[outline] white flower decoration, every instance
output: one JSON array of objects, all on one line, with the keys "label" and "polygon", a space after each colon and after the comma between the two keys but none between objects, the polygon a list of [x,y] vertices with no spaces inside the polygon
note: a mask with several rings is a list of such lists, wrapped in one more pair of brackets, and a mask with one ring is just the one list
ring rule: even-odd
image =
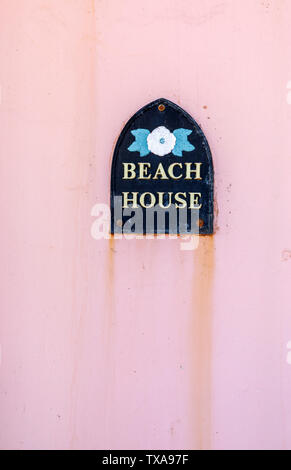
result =
[{"label": "white flower decoration", "polygon": [[164,126],[160,126],[155,129],[148,135],[147,139],[148,149],[154,154],[159,156],[163,156],[169,154],[174,149],[176,141],[176,137]]}]

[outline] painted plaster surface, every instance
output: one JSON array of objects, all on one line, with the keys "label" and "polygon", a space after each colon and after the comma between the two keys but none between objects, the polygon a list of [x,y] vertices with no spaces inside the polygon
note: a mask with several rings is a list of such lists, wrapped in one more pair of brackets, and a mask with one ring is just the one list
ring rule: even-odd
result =
[{"label": "painted plaster surface", "polygon": [[[290,158],[291,136],[291,58],[290,54],[291,4],[290,0],[199,1],[137,0],[0,0],[0,180],[1,227],[0,236],[1,281],[0,298],[0,447],[4,449],[162,449],[291,449],[291,320],[290,299],[291,265]],[[140,107],[161,96],[177,103],[195,118],[205,133],[212,151],[215,173],[216,229],[214,237],[202,237],[197,250],[181,250],[181,240],[93,240],[91,208],[97,203],[109,203],[111,157],[117,138],[126,122]]]}]

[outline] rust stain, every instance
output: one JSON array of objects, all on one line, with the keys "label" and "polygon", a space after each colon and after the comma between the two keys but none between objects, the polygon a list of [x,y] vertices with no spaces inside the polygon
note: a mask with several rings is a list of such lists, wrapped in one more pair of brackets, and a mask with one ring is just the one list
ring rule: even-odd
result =
[{"label": "rust stain", "polygon": [[282,251],[281,256],[282,261],[287,261],[291,259],[291,250],[286,249]]},{"label": "rust stain", "polygon": [[95,0],[91,0],[92,12],[95,18],[96,9],[95,6]]},{"label": "rust stain", "polygon": [[114,294],[115,289],[114,276],[114,257],[116,252],[115,247],[115,241],[113,235],[109,236],[107,248],[107,267],[105,283],[105,303],[106,307],[104,311],[105,316],[104,323],[104,346],[107,374],[106,373],[105,390],[104,413],[104,434],[106,445],[110,447],[111,435],[111,421],[112,419],[111,408],[113,389],[115,371],[114,352],[113,348],[115,331],[114,333],[115,320],[114,316],[115,312]]},{"label": "rust stain", "polygon": [[193,396],[191,397],[193,409],[191,415],[193,424],[194,444],[194,448],[204,450],[211,449],[211,407],[212,371],[212,295],[215,261],[215,248],[213,236],[200,237],[198,249],[194,251],[194,275],[193,298],[193,314],[190,340],[192,343],[193,371],[192,375],[193,387]]},{"label": "rust stain", "polygon": [[214,194],[214,226],[214,234],[218,232],[219,231],[218,220],[219,213],[219,209],[216,197],[216,194]]},{"label": "rust stain", "polygon": [[116,251],[115,248],[115,241],[113,235],[110,235],[110,237],[108,240],[108,260],[107,277],[105,286],[106,292],[106,299],[107,309],[106,314],[108,315],[105,321],[107,327],[106,329],[107,347],[110,348],[111,329],[114,323],[113,311],[114,307],[114,302],[113,304],[114,298],[114,255]]}]

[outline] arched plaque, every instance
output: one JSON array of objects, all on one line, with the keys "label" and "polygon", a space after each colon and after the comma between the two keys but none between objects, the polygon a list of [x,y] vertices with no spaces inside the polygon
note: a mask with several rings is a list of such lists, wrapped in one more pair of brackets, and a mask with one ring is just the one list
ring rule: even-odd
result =
[{"label": "arched plaque", "polygon": [[126,124],[119,137],[113,156],[111,176],[111,233],[129,232],[138,233],[190,233],[213,234],[213,199],[214,177],[212,158],[208,142],[202,130],[192,117],[177,105],[165,99],[158,99],[139,110]]}]

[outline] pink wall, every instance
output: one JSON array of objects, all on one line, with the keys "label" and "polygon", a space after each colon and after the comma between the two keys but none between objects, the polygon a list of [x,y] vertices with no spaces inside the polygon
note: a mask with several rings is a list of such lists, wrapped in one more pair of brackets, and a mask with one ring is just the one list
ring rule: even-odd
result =
[{"label": "pink wall", "polygon": [[[0,320],[1,363],[0,368],[0,447],[5,449],[114,448],[222,449],[291,448],[291,361],[286,344],[291,338],[290,293],[291,271],[290,153],[291,143],[290,122],[291,60],[290,52],[291,2],[284,0],[205,1],[193,0],[2,0],[0,7],[0,136],[1,180],[0,191],[2,226],[0,234],[1,275]],[[216,176],[217,228],[214,237],[202,237],[197,251],[181,251],[181,240],[94,240],[89,233],[93,222],[90,209],[98,202],[108,203],[111,159],[115,142],[125,122],[142,106],[161,95],[179,104],[200,123],[209,141],[213,154]]]}]

